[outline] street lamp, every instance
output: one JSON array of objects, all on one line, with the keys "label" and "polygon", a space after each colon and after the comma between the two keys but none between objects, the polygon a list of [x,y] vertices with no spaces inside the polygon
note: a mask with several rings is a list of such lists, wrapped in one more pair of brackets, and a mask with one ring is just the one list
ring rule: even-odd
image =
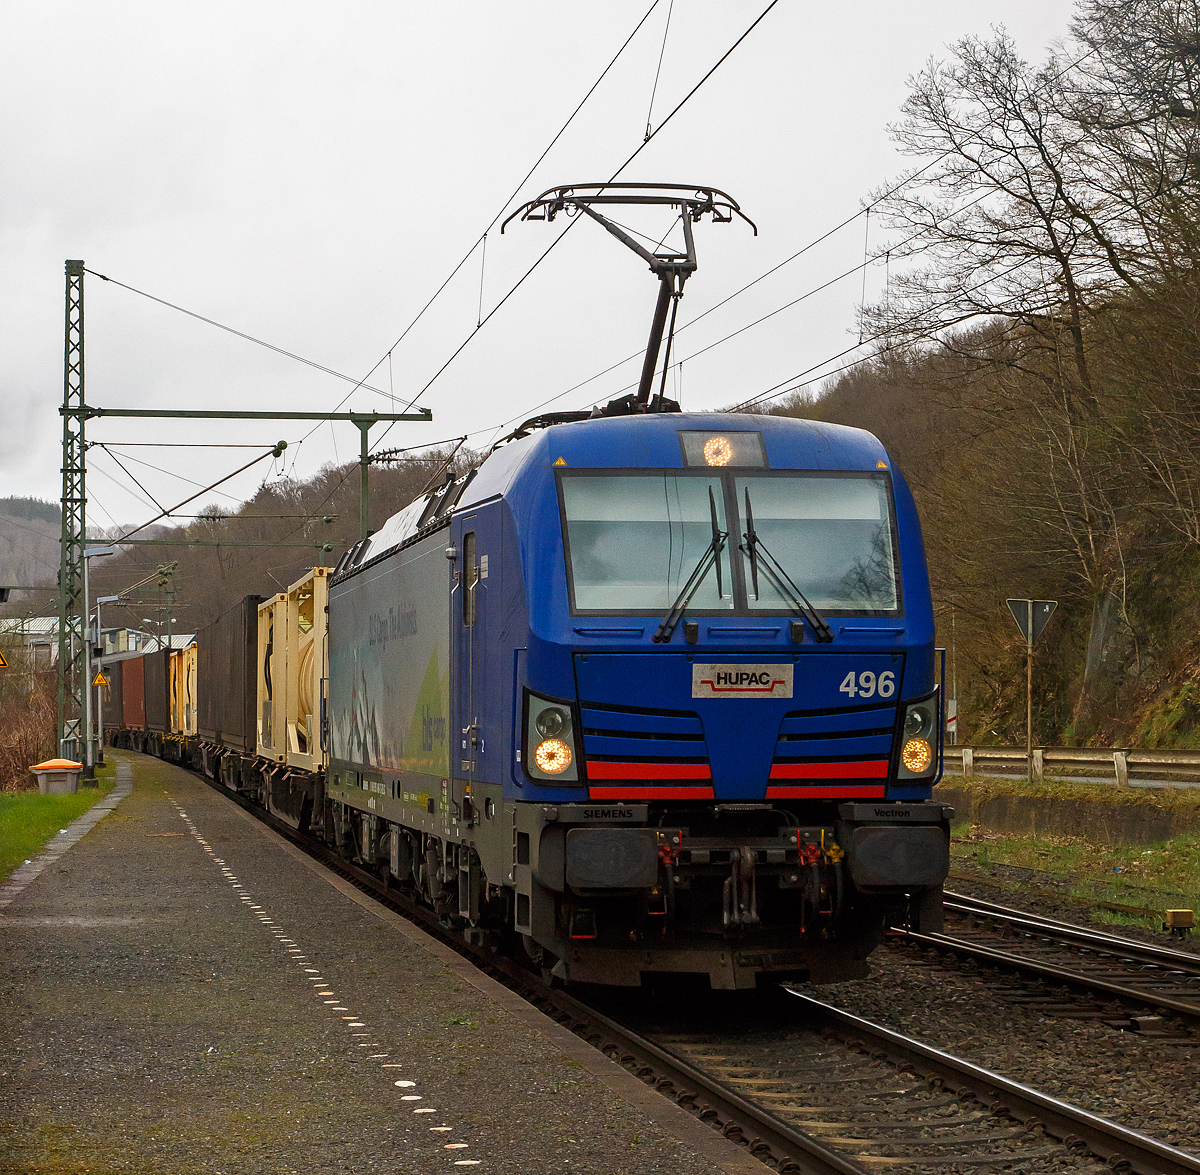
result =
[{"label": "street lamp", "polygon": [[142,623],[152,626],[153,631],[152,634],[156,642],[156,651],[160,651],[164,647],[162,635],[162,620],[151,618],[140,618]]},{"label": "street lamp", "polygon": [[[95,771],[95,746],[92,730],[92,686],[91,655],[92,647],[91,634],[89,630],[84,649],[84,675],[85,705],[84,726],[86,750],[86,761],[84,775],[85,779],[94,779]],[[90,621],[89,582],[90,562],[92,558],[110,556],[117,553],[114,546],[86,547],[83,552],[83,616]]]}]

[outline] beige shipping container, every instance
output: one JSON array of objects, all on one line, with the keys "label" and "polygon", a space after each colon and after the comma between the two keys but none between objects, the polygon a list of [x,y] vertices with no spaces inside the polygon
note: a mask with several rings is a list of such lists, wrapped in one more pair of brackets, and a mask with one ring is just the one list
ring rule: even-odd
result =
[{"label": "beige shipping container", "polygon": [[194,641],[183,649],[170,652],[170,702],[171,706],[170,727],[172,733],[191,737],[197,734],[197,646]]},{"label": "beige shipping container", "polygon": [[259,756],[277,762],[284,762],[286,752],[287,628],[287,593],[277,593],[258,606],[257,679],[257,733],[256,752]]},{"label": "beige shipping container", "polygon": [[324,768],[327,757],[321,745],[322,689],[328,674],[328,578],[331,568],[315,567],[311,572],[290,586],[286,595],[287,612],[286,643],[287,682],[285,694],[286,716],[286,760],[289,766],[313,773]]}]

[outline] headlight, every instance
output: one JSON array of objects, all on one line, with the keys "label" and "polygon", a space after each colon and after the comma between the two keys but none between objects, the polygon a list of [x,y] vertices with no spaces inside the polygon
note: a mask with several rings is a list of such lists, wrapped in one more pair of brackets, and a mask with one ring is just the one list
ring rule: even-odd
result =
[{"label": "headlight", "polygon": [[534,752],[534,761],[539,769],[548,774],[559,775],[572,765],[573,757],[570,747],[560,739],[550,738],[538,744]]},{"label": "headlight", "polygon": [[523,765],[526,773],[533,782],[577,783],[579,774],[576,758],[577,751],[573,726],[572,708],[570,704],[541,697],[527,690]]},{"label": "headlight", "polygon": [[[565,711],[560,708],[552,706],[540,711],[537,716],[535,722],[536,729],[540,734],[548,739],[554,739],[569,727],[569,717]],[[568,749],[568,763],[570,758]]]},{"label": "headlight", "polygon": [[926,774],[933,760],[933,753],[930,743],[922,738],[910,738],[904,743],[901,753],[901,765],[907,771],[915,775],[921,775]]},{"label": "headlight", "polygon": [[909,737],[926,736],[932,732],[933,722],[933,716],[932,705],[926,703],[910,707],[906,713],[904,734]]},{"label": "headlight", "polygon": [[905,709],[902,730],[902,742],[899,760],[897,778],[902,781],[929,778],[937,769],[937,724],[940,711],[939,696],[936,691],[930,695],[907,704]]},{"label": "headlight", "polygon": [[722,467],[728,465],[733,457],[733,448],[729,440],[722,436],[715,436],[705,442],[702,450],[705,461],[710,466]]}]

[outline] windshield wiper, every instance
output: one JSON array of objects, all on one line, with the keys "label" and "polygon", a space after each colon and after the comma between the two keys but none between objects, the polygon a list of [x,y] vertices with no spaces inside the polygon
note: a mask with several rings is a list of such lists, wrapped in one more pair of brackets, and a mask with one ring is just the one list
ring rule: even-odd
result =
[{"label": "windshield wiper", "polygon": [[720,558],[729,533],[719,527],[713,492],[710,485],[709,492],[712,538],[706,550],[672,604],[652,638],[654,642],[664,643],[669,641],[681,617],[712,567],[716,567],[718,598],[723,596],[723,585]]},{"label": "windshield wiper", "polygon": [[738,548],[747,555],[750,564],[752,585],[755,599],[759,600],[759,561],[761,555],[763,572],[779,594],[799,616],[809,621],[817,641],[821,643],[833,642],[834,636],[831,627],[817,611],[770,552],[755,530],[750,495],[746,487],[745,500],[747,531],[743,535],[747,542]]}]

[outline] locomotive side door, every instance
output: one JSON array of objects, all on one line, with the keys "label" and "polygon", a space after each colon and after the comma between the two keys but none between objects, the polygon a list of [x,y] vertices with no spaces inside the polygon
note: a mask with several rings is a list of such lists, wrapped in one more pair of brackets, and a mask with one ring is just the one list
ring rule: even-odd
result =
[{"label": "locomotive side door", "polygon": [[499,636],[501,548],[500,510],[494,505],[455,519],[452,532],[457,550],[455,596],[451,625],[453,633],[453,663],[455,667],[454,726],[457,749],[452,758],[452,774],[470,783],[499,781],[500,731],[497,722],[499,707],[497,650],[492,647]]}]

